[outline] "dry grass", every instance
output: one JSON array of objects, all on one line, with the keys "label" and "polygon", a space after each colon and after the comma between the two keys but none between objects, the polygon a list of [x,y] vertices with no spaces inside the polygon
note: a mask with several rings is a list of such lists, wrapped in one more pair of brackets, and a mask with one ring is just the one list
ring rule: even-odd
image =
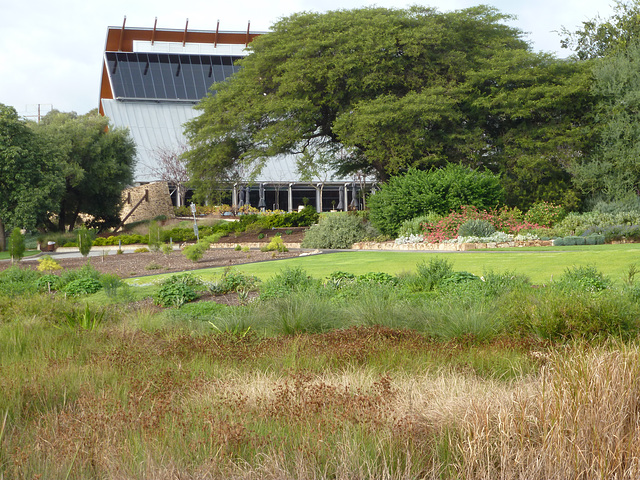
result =
[{"label": "dry grass", "polygon": [[[636,479],[640,474],[640,347],[623,345],[592,347],[584,343],[551,351],[534,346],[496,343],[481,349],[471,345],[434,343],[415,333],[381,328],[357,328],[323,334],[262,339],[255,336],[210,335],[202,336],[160,329],[145,331],[132,325],[153,323],[153,312],[141,308],[127,325],[107,326],[92,332],[71,332],[48,328],[38,333],[36,324],[20,327],[19,338],[5,333],[16,326],[4,325],[6,343],[15,340],[16,347],[5,348],[0,381],[0,478],[206,479],[403,479],[425,478],[512,479]],[[506,357],[516,351],[521,359],[510,376],[481,375],[461,359],[485,355],[491,350]],[[536,369],[521,368],[528,362]]]}]

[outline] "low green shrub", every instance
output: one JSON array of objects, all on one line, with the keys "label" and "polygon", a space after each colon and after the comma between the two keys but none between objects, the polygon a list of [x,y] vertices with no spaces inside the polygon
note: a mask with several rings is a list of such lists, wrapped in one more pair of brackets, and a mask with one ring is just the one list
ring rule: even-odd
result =
[{"label": "low green shrub", "polygon": [[555,282],[555,286],[565,290],[574,291],[579,291],[598,292],[612,287],[612,281],[597,270],[595,266],[577,266],[566,269],[562,276]]},{"label": "low green shrub", "polygon": [[251,291],[255,289],[259,281],[255,276],[248,275],[230,268],[226,268],[219,280],[210,284],[208,289],[215,295],[219,295],[231,292],[244,291]]},{"label": "low green shrub", "polygon": [[288,252],[288,248],[285,245],[281,237],[279,236],[274,236],[268,244],[260,248],[261,251],[266,252],[271,251],[284,252]]},{"label": "low green shrub", "polygon": [[63,285],[61,278],[57,275],[53,274],[45,274],[36,280],[36,285],[39,291],[48,292],[59,290]]},{"label": "low green shrub", "polygon": [[163,307],[179,307],[186,303],[194,300],[197,298],[197,294],[193,287],[185,283],[179,282],[174,282],[170,283],[166,283],[162,285],[154,297],[154,303]]},{"label": "low green shrub", "polygon": [[93,294],[99,291],[103,287],[100,281],[96,279],[88,277],[83,278],[79,278],[68,283],[64,287],[63,291],[68,294],[72,296],[77,296]]},{"label": "low green shrub", "polygon": [[203,258],[205,252],[210,248],[210,242],[204,239],[202,239],[195,244],[187,246],[183,249],[183,253],[185,257],[193,262],[196,262]]},{"label": "low green shrub", "polygon": [[458,232],[458,236],[463,237],[490,237],[496,230],[494,226],[489,222],[485,220],[481,219],[471,219],[466,222],[459,227]]},{"label": "low green shrub", "polygon": [[289,295],[293,292],[307,290],[318,283],[311,278],[301,267],[287,267],[263,283],[260,287],[260,297],[262,300],[270,298],[280,298]]},{"label": "low green shrub", "polygon": [[371,239],[379,236],[379,232],[368,223],[363,222],[357,215],[352,215],[348,213],[334,213],[320,217],[319,223],[310,227],[306,232],[302,242],[302,248],[346,249],[350,248],[354,243]]},{"label": "low green shrub", "polygon": [[432,259],[427,263],[423,261],[416,266],[417,274],[409,280],[409,285],[411,290],[418,291],[432,291],[442,283],[446,277],[450,277],[453,273],[452,263],[445,259],[435,258],[437,259]]}]

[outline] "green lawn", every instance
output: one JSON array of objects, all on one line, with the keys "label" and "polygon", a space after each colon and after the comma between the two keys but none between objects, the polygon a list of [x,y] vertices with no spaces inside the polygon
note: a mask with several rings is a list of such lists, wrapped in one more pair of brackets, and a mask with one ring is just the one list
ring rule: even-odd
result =
[{"label": "green lawn", "polygon": [[[0,251],[0,260],[9,260],[11,257],[9,252],[7,251]],[[40,253],[40,251],[38,250],[26,250],[24,254],[25,257],[31,256]]]},{"label": "green lawn", "polygon": [[[453,253],[378,251],[349,251],[308,256],[269,262],[264,262],[241,265],[233,268],[254,275],[264,280],[285,267],[301,267],[311,276],[321,278],[336,270],[359,274],[370,272],[383,272],[394,274],[405,272],[413,272],[418,263],[427,262],[434,258],[445,258],[453,263],[454,269],[468,271],[479,276],[488,271],[501,272],[513,272],[525,274],[535,283],[544,284],[559,276],[569,267],[581,265],[592,265],[616,282],[620,282],[626,276],[630,265],[637,264],[640,268],[640,244],[581,246],[567,247],[543,247],[527,249],[517,249],[483,250]],[[198,270],[198,275],[206,279],[219,276],[224,268]],[[136,284],[149,283],[165,275],[130,280]]]}]

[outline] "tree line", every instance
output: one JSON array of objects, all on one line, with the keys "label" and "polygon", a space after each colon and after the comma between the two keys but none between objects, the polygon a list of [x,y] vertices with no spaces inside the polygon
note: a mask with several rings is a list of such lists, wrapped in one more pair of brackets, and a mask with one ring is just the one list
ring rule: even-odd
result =
[{"label": "tree line", "polygon": [[375,176],[380,182],[408,171],[437,169],[453,163],[498,174],[506,191],[506,204],[524,209],[539,201],[553,201],[575,210],[593,196],[616,198],[637,194],[640,182],[638,103],[640,99],[640,74],[635,66],[640,58],[640,48],[634,39],[640,28],[640,0],[616,1],[613,18],[588,20],[576,31],[563,30],[562,46],[574,48],[577,54],[567,60],[533,50],[521,31],[504,23],[512,17],[486,5],[448,12],[417,6],[406,9],[366,8],[318,13],[299,13],[279,20],[268,33],[253,40],[236,76],[213,86],[212,91],[197,107],[202,114],[186,126],[191,148],[186,157],[194,186],[202,199],[208,197],[220,182],[257,174],[271,155],[298,154],[305,168],[315,171],[330,168],[343,176],[357,172]]},{"label": "tree line", "polygon": [[132,183],[135,158],[135,145],[126,130],[110,128],[108,120],[94,111],[84,115],[54,111],[47,114],[38,124],[21,119],[13,108],[0,103],[0,250],[4,250],[6,242],[6,232],[15,227],[31,230],[38,228],[56,231],[72,230],[81,216],[88,226],[104,229],[118,224],[122,189]]}]

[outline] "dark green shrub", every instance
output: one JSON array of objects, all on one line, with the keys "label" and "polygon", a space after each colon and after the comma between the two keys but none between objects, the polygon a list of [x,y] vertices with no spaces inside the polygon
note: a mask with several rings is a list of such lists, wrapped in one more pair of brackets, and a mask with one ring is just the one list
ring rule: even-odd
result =
[{"label": "dark green shrub", "polygon": [[119,288],[126,284],[116,275],[112,274],[106,274],[101,276],[100,281],[104,290],[106,295],[111,298],[115,297]]},{"label": "dark green shrub", "polygon": [[197,292],[189,285],[179,281],[177,282],[165,283],[159,289],[154,298],[155,303],[164,307],[169,307],[173,306],[178,307],[197,298]]},{"label": "dark green shrub", "polygon": [[93,236],[91,232],[83,225],[77,232],[77,242],[80,253],[85,257],[89,254],[93,244]]},{"label": "dark green shrub", "polygon": [[9,295],[19,295],[29,293],[34,293],[37,289],[36,282],[40,275],[39,272],[28,269],[22,269],[17,266],[12,266],[0,272],[0,292]]},{"label": "dark green shrub", "polygon": [[161,228],[158,222],[153,220],[149,223],[148,240],[148,244],[149,250],[155,252],[159,251],[160,247],[162,243],[162,235]]},{"label": "dark green shrub", "polygon": [[18,262],[24,257],[25,247],[25,241],[24,236],[21,232],[20,228],[15,227],[12,232],[9,238],[9,250],[12,262]]},{"label": "dark green shrub", "polygon": [[205,252],[210,248],[210,243],[203,239],[196,243],[197,244],[190,245],[184,248],[183,251],[184,256],[193,262],[196,262],[203,258]]},{"label": "dark green shrub", "polygon": [[320,217],[319,223],[310,227],[306,232],[302,242],[302,248],[309,248],[342,249],[349,249],[354,243],[377,237],[378,232],[374,229],[368,223],[364,223],[358,216],[345,213],[335,213]]},{"label": "dark green shrub", "polygon": [[403,221],[432,212],[441,215],[445,215],[466,205],[474,206],[480,209],[489,210],[502,204],[505,194],[499,177],[489,172],[480,172],[458,165],[450,164],[443,168],[429,171],[410,170],[407,174],[393,177],[377,192],[369,197],[367,203],[370,209],[371,223],[383,233],[390,236],[396,236]]},{"label": "dark green shrub", "polygon": [[61,278],[57,275],[53,274],[46,274],[37,279],[36,285],[39,291],[49,292],[59,290],[63,286]]},{"label": "dark green shrub", "polygon": [[473,219],[469,220],[460,226],[458,230],[458,236],[465,237],[488,237],[492,235],[495,231],[495,227],[489,222],[485,220],[481,219]]},{"label": "dark green shrub", "polygon": [[97,292],[102,288],[102,284],[97,280],[93,278],[88,277],[84,277],[67,283],[63,290],[66,293],[72,296],[79,296],[84,295],[93,294]]},{"label": "dark green shrub", "polygon": [[443,280],[439,283],[443,286],[462,284],[471,281],[479,281],[480,279],[479,277],[469,272],[463,271],[455,271],[448,276],[442,279]]}]

